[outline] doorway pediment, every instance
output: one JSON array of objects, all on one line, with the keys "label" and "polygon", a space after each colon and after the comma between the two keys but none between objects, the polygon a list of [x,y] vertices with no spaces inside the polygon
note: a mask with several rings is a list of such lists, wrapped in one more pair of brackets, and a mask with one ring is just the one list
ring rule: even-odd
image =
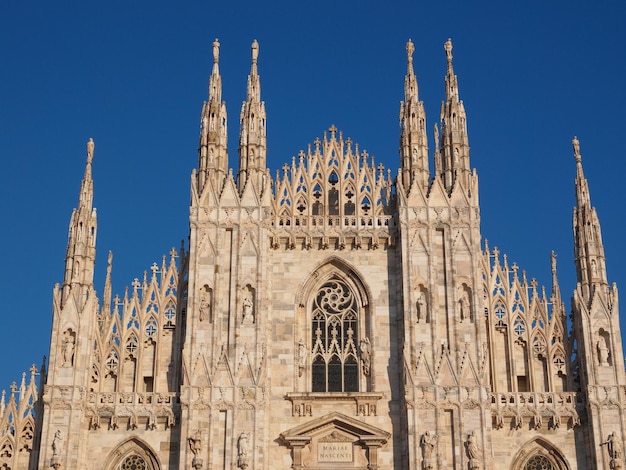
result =
[{"label": "doorway pediment", "polygon": [[304,469],[349,468],[374,470],[378,468],[377,459],[378,448],[384,446],[390,437],[390,433],[364,422],[337,412],[333,412],[316,419],[307,422],[281,433],[281,438],[292,449],[293,469]]}]

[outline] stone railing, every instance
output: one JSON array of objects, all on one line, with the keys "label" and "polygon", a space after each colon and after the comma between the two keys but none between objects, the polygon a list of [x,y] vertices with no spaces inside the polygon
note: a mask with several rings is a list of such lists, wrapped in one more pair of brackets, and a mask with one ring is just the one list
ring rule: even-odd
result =
[{"label": "stone railing", "polygon": [[491,395],[491,410],[494,427],[498,429],[505,427],[505,421],[511,422],[511,428],[521,429],[526,421],[530,428],[539,429],[545,424],[551,429],[559,428],[563,423],[572,428],[580,424],[578,409],[582,396],[575,392],[518,392],[516,393],[496,393]]}]

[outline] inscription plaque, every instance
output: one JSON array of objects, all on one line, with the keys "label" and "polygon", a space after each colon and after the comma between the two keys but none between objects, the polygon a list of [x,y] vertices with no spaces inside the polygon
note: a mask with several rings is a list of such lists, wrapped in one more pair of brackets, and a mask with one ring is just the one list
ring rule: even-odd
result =
[{"label": "inscription plaque", "polygon": [[353,446],[351,442],[318,442],[317,449],[317,460],[321,463],[331,463],[352,462],[353,458]]}]

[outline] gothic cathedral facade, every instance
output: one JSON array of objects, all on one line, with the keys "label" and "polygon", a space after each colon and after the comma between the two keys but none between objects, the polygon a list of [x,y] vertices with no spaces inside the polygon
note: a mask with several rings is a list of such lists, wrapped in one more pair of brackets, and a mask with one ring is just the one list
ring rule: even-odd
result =
[{"label": "gothic cathedral facade", "polygon": [[557,278],[556,256],[552,255],[552,284],[548,292],[481,238],[477,172],[471,167],[466,114],[453,67],[451,40],[446,41],[445,99],[434,133],[434,168],[430,168],[426,121],[412,61],[414,44],[407,42],[407,70],[400,112],[400,170],[392,174],[333,126],[272,177],[266,163],[266,111],[261,96],[257,42],[252,43],[252,64],[240,117],[238,172],[230,170],[227,147],[227,115],[219,67],[219,43],[215,40],[208,100],[202,108],[198,163],[191,180],[189,243],[154,265],[121,296],[113,296],[110,255],[101,299],[93,286],[97,228],[92,175],[93,139],[87,145],[87,162],[77,207],[71,217],[63,283],[54,287],[52,333],[49,358],[37,385],[35,366],[0,402],[0,469],[194,470],[354,469],[369,470],[488,469],[535,470],[618,469],[624,466],[626,388],[616,285],[609,285],[598,216],[591,203],[577,138],[573,140],[576,203],[573,220],[577,285],[572,296],[570,322]]}]

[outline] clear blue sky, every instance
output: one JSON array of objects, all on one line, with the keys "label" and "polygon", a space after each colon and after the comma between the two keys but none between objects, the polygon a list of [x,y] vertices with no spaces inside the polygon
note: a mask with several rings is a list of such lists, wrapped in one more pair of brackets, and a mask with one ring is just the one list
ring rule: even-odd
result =
[{"label": "clear blue sky", "polygon": [[479,173],[483,236],[542,284],[550,285],[550,250],[557,251],[561,290],[568,299],[575,286],[571,224],[575,167],[571,146],[572,136],[579,136],[592,199],[602,224],[610,280],[626,287],[623,208],[625,203],[626,147],[625,131],[626,5],[624,1],[434,2],[401,1],[225,2],[30,2],[3,0],[0,5],[0,161],[1,247],[0,390],[48,353],[51,318],[51,294],[54,283],[62,281],[68,222],[77,201],[85,160],[85,144],[90,136],[97,142],[94,162],[95,198],[99,222],[96,287],[101,297],[108,250],[114,252],[114,293],[118,293],[188,235],[189,178],[197,160],[199,117],[212,64],[211,44],[217,36],[222,44],[220,65],[229,117],[230,167],[237,167],[238,116],[250,66],[250,44],[255,37],[260,43],[259,71],[268,118],[268,165],[275,170],[333,124],[395,173],[399,165],[399,109],[406,66],[405,42],[411,37],[415,45],[414,60],[421,98],[425,103],[429,130],[438,119],[446,65],[443,42],[452,37],[455,70],[467,112],[472,165]]}]

